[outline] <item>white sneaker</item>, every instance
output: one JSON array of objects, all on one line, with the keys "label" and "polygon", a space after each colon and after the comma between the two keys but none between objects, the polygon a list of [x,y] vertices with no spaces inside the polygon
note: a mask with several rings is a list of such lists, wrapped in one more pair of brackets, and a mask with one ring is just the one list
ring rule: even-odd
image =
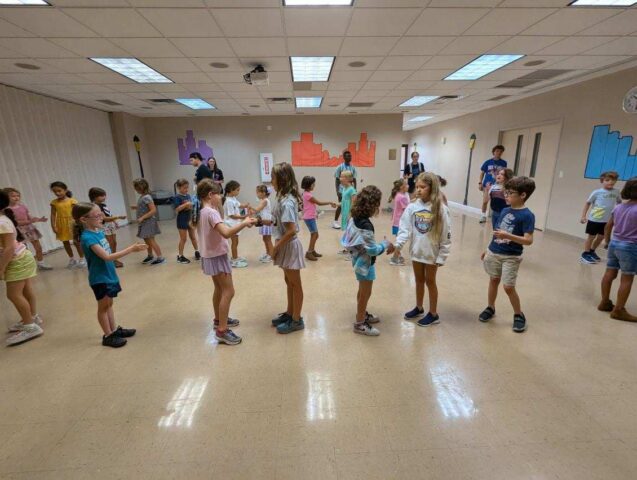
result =
[{"label": "white sneaker", "polygon": [[27,326],[23,326],[23,329],[14,335],[8,338],[6,341],[7,346],[11,346],[20,344],[40,336],[44,333],[43,329],[37,324],[34,323]]},{"label": "white sneaker", "polygon": [[37,263],[38,270],[43,271],[51,270],[54,268],[50,266],[43,261]]},{"label": "white sneaker", "polygon": [[[23,330],[24,330],[25,326],[22,322],[23,321],[19,321],[8,327],[8,331],[12,333],[15,332],[19,332]],[[39,314],[37,314],[32,317],[34,324],[38,325],[38,326],[43,324],[43,320]]]},{"label": "white sneaker", "polygon": [[70,258],[66,268],[68,269],[72,269],[75,268],[78,262],[77,261],[75,258]]},{"label": "white sneaker", "polygon": [[248,263],[239,258],[235,260],[231,260],[231,267],[234,268],[244,268],[248,266]]},{"label": "white sneaker", "polygon": [[332,228],[335,229],[339,230],[341,227],[340,222],[336,221],[335,220],[332,224]]},{"label": "white sneaker", "polygon": [[355,323],[353,329],[354,333],[369,336],[379,336],[380,334],[379,330],[372,326],[366,322],[360,323],[362,324]]},{"label": "white sneaker", "polygon": [[484,224],[482,223],[486,223],[487,219],[487,216],[485,215],[481,215],[481,217],[479,223]]},{"label": "white sneaker", "polygon": [[392,257],[389,262],[391,266],[404,266],[405,264],[403,259],[402,262],[400,257],[397,258],[393,257]]},{"label": "white sneaker", "polygon": [[86,268],[87,266],[86,260],[83,258],[77,262],[75,266],[75,268]]},{"label": "white sneaker", "polygon": [[365,322],[369,324],[373,324],[378,323],[381,321],[380,317],[379,317],[368,312],[366,312],[365,318]]},{"label": "white sneaker", "polygon": [[261,256],[259,260],[262,263],[268,263],[272,262],[272,258],[267,254],[265,254]]}]

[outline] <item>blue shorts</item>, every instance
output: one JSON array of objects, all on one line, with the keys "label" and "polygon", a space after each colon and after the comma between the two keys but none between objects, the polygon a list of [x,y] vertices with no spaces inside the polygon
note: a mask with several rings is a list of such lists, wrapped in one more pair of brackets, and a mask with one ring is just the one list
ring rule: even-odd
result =
[{"label": "blue shorts", "polygon": [[318,232],[318,228],[317,226],[316,219],[304,219],[304,221],[310,233],[314,233]]},{"label": "blue shorts", "polygon": [[395,236],[397,235],[399,231],[399,227],[397,226],[392,226],[392,235]]},{"label": "blue shorts", "polygon": [[361,275],[357,273],[356,274],[356,279],[359,281],[374,281],[376,278],[375,265],[371,265],[366,276]]},{"label": "blue shorts", "polygon": [[92,290],[93,289],[96,300],[100,300],[106,297],[113,298],[117,297],[118,293],[122,291],[121,287],[119,283],[100,283],[91,285]]},{"label": "blue shorts", "polygon": [[190,226],[190,216],[184,216],[180,217],[178,214],[176,221],[176,223],[177,229],[182,230],[189,230]]},{"label": "blue shorts", "polygon": [[608,251],[607,268],[612,269],[621,270],[621,273],[625,275],[635,275],[637,272],[637,243],[615,240],[611,240]]}]

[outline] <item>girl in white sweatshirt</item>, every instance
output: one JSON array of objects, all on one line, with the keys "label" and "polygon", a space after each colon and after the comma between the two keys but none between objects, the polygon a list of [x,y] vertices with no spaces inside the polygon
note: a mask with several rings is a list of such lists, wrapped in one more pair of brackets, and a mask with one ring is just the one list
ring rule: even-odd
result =
[{"label": "girl in white sweatshirt", "polygon": [[[444,265],[449,253],[451,240],[449,208],[445,205],[440,188],[440,182],[436,174],[429,173],[422,173],[416,178],[415,193],[415,201],[408,205],[401,217],[395,247],[399,252],[408,240],[410,241],[410,252],[416,283],[416,307],[405,314],[404,319],[412,321],[418,321],[418,325],[423,327],[439,323],[440,319],[437,311],[438,291],[436,283],[436,275],[438,267]],[[429,311],[426,315],[423,307],[425,284],[429,293]]]}]

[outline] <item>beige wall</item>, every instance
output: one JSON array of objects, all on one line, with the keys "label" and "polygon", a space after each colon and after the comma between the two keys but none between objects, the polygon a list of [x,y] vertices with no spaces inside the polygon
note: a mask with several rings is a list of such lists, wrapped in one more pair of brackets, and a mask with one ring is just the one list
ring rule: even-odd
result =
[{"label": "beige wall", "polygon": [[[613,130],[619,130],[621,135],[634,135],[633,154],[637,144],[637,116],[624,113],[621,104],[624,94],[637,83],[637,68],[624,71],[497,107],[408,132],[410,145],[417,141],[419,151],[427,169],[433,170],[449,179],[446,194],[450,200],[459,202],[463,201],[468,161],[468,138],[474,132],[478,138],[472,163],[469,202],[471,206],[480,207],[481,195],[477,188],[480,167],[483,161],[491,157],[491,147],[498,142],[500,131],[556,121],[562,122],[563,127],[558,153],[558,157],[547,221],[547,229],[582,237],[585,232],[579,220],[588,193],[599,186],[599,181],[583,178],[592,130],[597,124],[610,124]],[[503,158],[513,160],[513,152],[506,152]],[[443,136],[448,140],[442,145]]]},{"label": "beige wall", "polygon": [[[259,152],[273,153],[275,162],[291,161],[291,141],[300,139],[300,132],[314,132],[314,142],[323,142],[323,148],[334,154],[342,152],[349,142],[358,141],[361,132],[367,132],[369,140],[377,141],[376,168],[359,168],[359,177],[362,181],[362,186],[375,183],[386,194],[390,192],[392,180],[399,177],[399,161],[388,161],[388,150],[392,148],[399,149],[406,135],[402,130],[402,117],[398,115],[298,116],[200,118],[185,117],[179,118],[150,118],[145,120],[148,150],[151,156],[152,175],[154,180],[153,189],[171,189],[176,179],[182,177],[193,179],[194,167],[179,165],[177,139],[185,137],[186,130],[193,130],[197,140],[205,139],[212,148],[227,181],[234,179],[242,184],[241,200],[253,202],[255,187],[260,182],[259,169]],[[295,170],[299,184],[303,175],[313,175],[317,180],[315,191],[317,198],[324,200],[335,200],[333,167],[300,167]]]}]

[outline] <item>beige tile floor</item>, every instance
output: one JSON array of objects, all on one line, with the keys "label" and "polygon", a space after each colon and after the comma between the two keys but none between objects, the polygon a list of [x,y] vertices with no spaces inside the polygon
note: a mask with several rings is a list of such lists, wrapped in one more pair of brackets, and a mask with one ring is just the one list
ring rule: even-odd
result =
[{"label": "beige tile floor", "polygon": [[[326,256],[303,271],[306,331],[280,336],[268,324],[285,303],[282,274],[277,268],[256,262],[262,248],[255,230],[242,234],[240,253],[250,259],[250,267],[235,272],[236,297],[231,312],[243,322],[237,330],[245,340],[239,347],[218,346],[211,337],[211,283],[196,266],[175,264],[176,233],[172,222],[163,222],[160,240],[170,264],[151,268],[139,265],[142,255],[128,257],[121,275],[124,292],[116,301],[117,319],[124,325],[138,328],[140,333],[121,350],[101,348],[93,298],[83,271],[67,271],[62,251],[49,257],[56,270],[39,275],[36,286],[46,335],[22,346],[0,350],[0,479],[242,479],[606,479],[637,479],[637,371],[637,325],[616,322],[595,310],[603,267],[578,264],[579,244],[556,236],[538,234],[523,263],[519,286],[530,329],[522,335],[512,333],[509,302],[501,296],[496,320],[484,326],[476,320],[485,303],[487,280],[478,257],[490,233],[472,218],[454,214],[454,244],[449,262],[439,273],[441,324],[424,330],[402,320],[402,313],[414,306],[411,268],[390,267],[387,257],[381,258],[370,310],[383,317],[378,339],[352,334],[356,284],[350,265],[336,256],[339,233],[330,228],[327,215],[320,220],[319,250]],[[15,320],[14,312],[2,298],[2,322]],[[133,226],[119,231],[121,245],[133,240]],[[389,232],[389,216],[376,220],[377,232]],[[628,309],[637,312],[634,298]]]}]

